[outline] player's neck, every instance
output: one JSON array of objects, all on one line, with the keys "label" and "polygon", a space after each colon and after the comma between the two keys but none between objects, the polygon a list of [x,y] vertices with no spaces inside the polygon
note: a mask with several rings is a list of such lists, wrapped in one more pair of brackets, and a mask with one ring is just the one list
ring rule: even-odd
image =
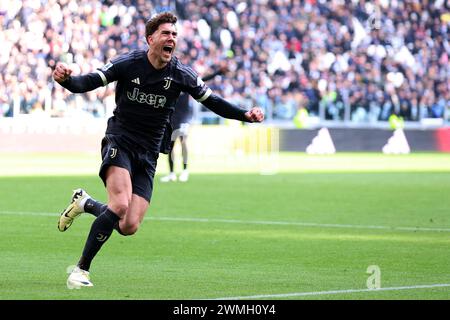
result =
[{"label": "player's neck", "polygon": [[153,53],[151,49],[149,51],[148,49],[147,56],[149,61],[152,66],[157,70],[162,69],[167,66],[168,62],[165,62],[161,61],[155,53]]}]

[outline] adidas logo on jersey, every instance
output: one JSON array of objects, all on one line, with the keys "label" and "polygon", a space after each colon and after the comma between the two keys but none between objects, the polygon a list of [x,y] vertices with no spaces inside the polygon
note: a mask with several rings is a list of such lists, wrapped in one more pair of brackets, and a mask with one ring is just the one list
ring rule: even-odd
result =
[{"label": "adidas logo on jersey", "polygon": [[137,84],[140,85],[140,81],[139,77],[137,78],[136,78],[130,81]]}]

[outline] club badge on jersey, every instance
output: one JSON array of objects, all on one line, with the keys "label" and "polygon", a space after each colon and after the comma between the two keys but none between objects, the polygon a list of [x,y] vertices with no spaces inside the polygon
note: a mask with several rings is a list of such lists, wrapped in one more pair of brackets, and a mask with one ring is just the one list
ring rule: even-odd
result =
[{"label": "club badge on jersey", "polygon": [[163,88],[166,90],[168,90],[170,87],[172,80],[173,79],[169,77],[165,77],[164,80],[165,82]]}]

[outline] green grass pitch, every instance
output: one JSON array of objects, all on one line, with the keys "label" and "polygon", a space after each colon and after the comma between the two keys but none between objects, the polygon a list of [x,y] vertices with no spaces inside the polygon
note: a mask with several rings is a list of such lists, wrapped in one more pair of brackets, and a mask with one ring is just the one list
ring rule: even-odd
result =
[{"label": "green grass pitch", "polygon": [[[106,201],[104,186],[97,176],[98,160],[93,154],[65,157],[54,155],[0,155],[0,299],[213,299],[217,298],[282,299],[450,299],[450,289],[450,159],[450,154],[416,154],[400,156],[386,156],[379,154],[339,154],[331,156],[312,156],[291,153],[278,156],[277,174],[263,175],[258,172],[258,160],[240,160],[228,165],[218,159],[192,159],[192,173],[189,182],[162,184],[158,179],[167,167],[163,156],[157,176],[152,202],[140,230],[133,237],[121,237],[115,232],[92,263],[91,277],[95,287],[69,291],[66,286],[66,269],[78,261],[93,218],[87,214],[83,215],[63,234],[56,229],[59,214],[69,201],[72,189],[82,187],[99,200]],[[381,289],[368,290],[368,266],[379,266]]]}]

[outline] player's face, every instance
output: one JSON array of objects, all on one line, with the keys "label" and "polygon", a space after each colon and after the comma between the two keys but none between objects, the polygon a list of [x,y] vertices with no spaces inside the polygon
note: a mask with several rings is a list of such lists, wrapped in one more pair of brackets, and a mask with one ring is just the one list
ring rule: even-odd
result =
[{"label": "player's face", "polygon": [[158,30],[151,35],[149,40],[153,53],[159,58],[160,62],[164,64],[168,63],[171,59],[176,47],[177,41],[177,33],[175,25],[171,23],[164,23],[159,26]]}]

